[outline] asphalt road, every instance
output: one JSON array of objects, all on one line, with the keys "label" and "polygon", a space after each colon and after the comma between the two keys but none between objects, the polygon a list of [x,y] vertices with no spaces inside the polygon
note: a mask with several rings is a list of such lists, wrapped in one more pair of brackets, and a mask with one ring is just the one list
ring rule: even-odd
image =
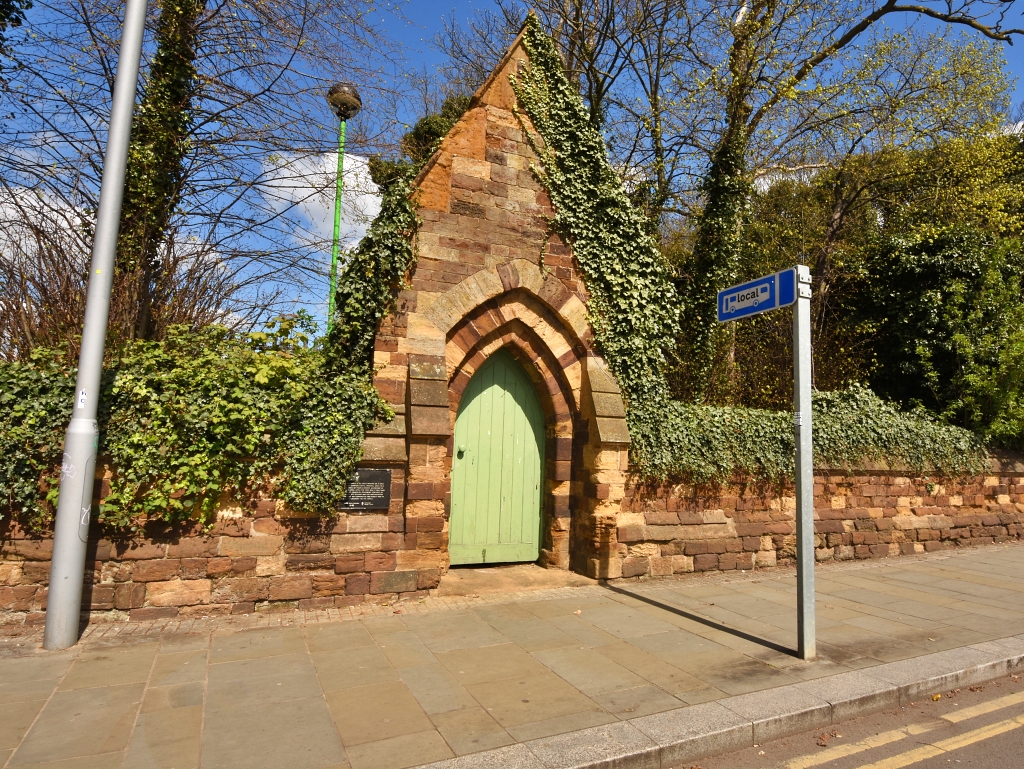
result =
[{"label": "asphalt road", "polygon": [[952,769],[1024,769],[1024,676],[1001,678],[983,685],[944,693],[939,700],[926,699],[895,711],[889,711],[853,720],[828,729],[809,732],[683,766],[676,769],[876,769]]}]

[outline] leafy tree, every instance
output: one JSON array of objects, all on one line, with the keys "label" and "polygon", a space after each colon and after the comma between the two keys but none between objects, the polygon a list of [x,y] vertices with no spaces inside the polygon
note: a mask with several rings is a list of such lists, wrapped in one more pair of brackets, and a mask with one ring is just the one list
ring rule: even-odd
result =
[{"label": "leafy tree", "polygon": [[1000,240],[975,227],[956,225],[929,233],[887,237],[873,249],[867,261],[868,291],[862,312],[874,341],[875,369],[869,381],[876,392],[907,407],[921,406],[940,415],[944,419],[1016,447],[1024,447],[1024,250],[1018,240]]},{"label": "leafy tree", "polygon": [[[677,288],[684,301],[674,380],[679,397],[707,398],[709,382],[734,375],[715,371],[715,364],[735,360],[731,330],[716,331],[714,297],[717,290],[742,277],[745,230],[757,185],[786,174],[841,168],[853,155],[924,147],[950,138],[983,136],[1006,118],[1009,89],[998,46],[1020,32],[1006,24],[1007,5],[986,0],[908,5],[891,0],[824,3],[819,0],[695,0],[683,3],[666,0],[554,0],[535,4],[541,23],[559,48],[567,73],[583,95],[592,124],[602,129],[616,166],[633,198],[664,236],[685,230],[669,250],[678,268]],[[445,78],[477,84],[519,29],[527,5],[516,0],[500,0],[495,10],[478,12],[464,27],[451,20],[437,42],[448,57]],[[966,30],[969,38],[946,30],[935,34],[909,22],[903,31],[883,26],[924,17]]]},{"label": "leafy tree", "polygon": [[128,288],[138,307],[133,337],[153,339],[157,318],[167,300],[168,281],[164,275],[160,252],[165,243],[173,215],[180,202],[190,144],[190,130],[199,82],[196,69],[196,52],[199,31],[198,20],[205,8],[205,0],[163,0],[155,32],[156,50],[143,86],[143,95],[134,115],[119,233],[116,272],[117,280]]}]

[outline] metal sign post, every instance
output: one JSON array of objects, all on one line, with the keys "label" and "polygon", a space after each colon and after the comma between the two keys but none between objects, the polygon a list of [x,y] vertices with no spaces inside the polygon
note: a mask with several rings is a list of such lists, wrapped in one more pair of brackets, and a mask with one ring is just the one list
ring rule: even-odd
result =
[{"label": "metal sign post", "polygon": [[815,618],[813,468],[811,377],[812,364],[810,318],[811,276],[807,266],[799,266],[718,292],[718,322],[729,322],[793,304],[794,425],[796,452],[795,461],[797,564],[797,607],[798,655],[808,661],[816,656],[816,622]]},{"label": "metal sign post", "polygon": [[43,643],[45,649],[66,649],[77,642],[79,626],[98,437],[97,411],[113,274],[133,113],[135,101],[148,0],[128,0],[119,55],[90,270],[84,323],[72,416],[65,438]]}]

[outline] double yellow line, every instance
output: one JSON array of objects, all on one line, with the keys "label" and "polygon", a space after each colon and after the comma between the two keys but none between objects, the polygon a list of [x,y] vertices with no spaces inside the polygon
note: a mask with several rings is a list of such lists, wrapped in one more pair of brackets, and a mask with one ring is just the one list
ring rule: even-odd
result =
[{"label": "double yellow line", "polygon": [[[856,743],[833,747],[819,753],[794,759],[787,764],[787,769],[807,769],[899,741],[911,736],[920,735],[950,723],[954,724],[997,711],[1024,702],[1024,692],[1009,695],[984,703],[941,716],[935,721],[922,724],[913,724],[903,728],[878,734]],[[899,769],[941,754],[962,748],[1024,726],[1024,715],[1022,715],[933,743],[927,744],[906,752],[860,767],[860,769]]]}]

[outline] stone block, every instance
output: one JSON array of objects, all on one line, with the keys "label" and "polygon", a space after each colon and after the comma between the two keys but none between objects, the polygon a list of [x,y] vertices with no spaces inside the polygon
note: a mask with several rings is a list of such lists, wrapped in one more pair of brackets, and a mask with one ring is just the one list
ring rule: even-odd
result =
[{"label": "stone block", "polygon": [[830,704],[795,685],[790,685],[732,697],[720,701],[722,705],[753,724],[753,742],[762,743],[795,733],[823,727],[832,723]]},{"label": "stone block", "polygon": [[219,539],[214,537],[185,537],[167,545],[167,558],[191,558],[216,556],[218,552]]},{"label": "stone block", "polygon": [[293,532],[292,536],[285,538],[284,547],[285,554],[322,554],[329,552],[330,540],[329,535],[317,536],[311,536],[304,532]]},{"label": "stone block", "polygon": [[591,391],[595,393],[607,393],[622,394],[616,381],[604,361],[596,356],[589,356],[586,358],[587,368],[587,372]]},{"label": "stone block", "polygon": [[[19,566],[20,580],[14,581],[10,581],[12,577],[8,577],[9,584],[33,584],[44,585],[48,584],[51,565],[51,561],[26,561]],[[15,575],[13,567],[11,570],[11,576]],[[0,584],[4,581],[0,579]]]},{"label": "stone block", "polygon": [[369,593],[370,589],[370,575],[363,573],[350,575],[346,577],[345,593],[349,596],[362,595]]},{"label": "stone block", "polygon": [[134,622],[138,622],[154,620],[171,619],[176,618],[179,613],[178,607],[146,607],[144,608],[135,608],[130,611],[130,620]]},{"label": "stone block", "polygon": [[330,551],[335,554],[377,551],[381,550],[382,538],[382,533],[355,533],[353,534],[346,534],[332,535]]},{"label": "stone block", "polygon": [[269,593],[269,578],[254,577],[219,580],[212,592],[212,603],[226,603],[249,602],[267,600]]},{"label": "stone block", "polygon": [[657,714],[632,719],[627,722],[646,735],[661,747],[661,766],[668,767],[688,763],[706,756],[729,752],[752,746],[754,742],[752,722],[716,702],[710,702],[689,707],[676,709]]},{"label": "stone block", "polygon": [[286,570],[291,571],[314,570],[334,570],[336,562],[336,558],[333,554],[327,553],[318,553],[314,554],[291,554],[287,556],[286,566]]},{"label": "stone block", "polygon": [[364,557],[361,553],[357,555],[341,555],[336,558],[334,569],[337,574],[344,574],[364,571]]},{"label": "stone block", "polygon": [[714,554],[693,555],[694,571],[701,571],[714,570],[718,568],[719,556]]},{"label": "stone block", "polygon": [[[255,558],[256,563],[254,572],[256,576],[267,576],[284,574],[286,571],[287,556],[284,554],[269,556],[259,556]],[[235,571],[234,563],[241,559],[233,559],[232,571]]]},{"label": "stone block", "polygon": [[592,767],[596,769],[610,769],[621,767],[632,769],[661,769],[661,748],[656,742],[630,723],[622,721],[526,742],[526,744],[537,758],[549,769],[576,769],[582,767]]},{"label": "stone block", "polygon": [[369,592],[373,594],[405,592],[411,592],[417,590],[417,571],[385,571],[383,572],[373,572],[371,575]]},{"label": "stone block", "polygon": [[405,437],[407,428],[405,415],[396,414],[394,418],[388,423],[379,423],[371,429],[367,431],[366,435],[371,436],[398,436]]},{"label": "stone block", "polygon": [[650,569],[650,560],[645,557],[628,557],[622,560],[622,577],[633,577],[642,575],[648,573]]},{"label": "stone block", "polygon": [[198,579],[208,577],[207,568],[207,564],[210,559],[204,558],[183,558],[181,562],[180,576],[184,579]]},{"label": "stone block", "polygon": [[396,568],[402,570],[442,569],[448,565],[448,552],[437,550],[400,550],[395,553],[397,557]]},{"label": "stone block", "polygon": [[[87,607],[92,611],[105,611],[114,609],[114,598],[116,589],[116,585],[110,584],[92,584],[86,583],[83,592],[83,608]],[[36,592],[36,597],[46,592],[47,588],[32,587]]]},{"label": "stone block", "polygon": [[200,604],[207,604],[211,602],[211,583],[210,579],[194,580],[185,580],[176,579],[167,581],[147,583],[146,600],[151,606],[162,607],[176,607]]},{"label": "stone block", "polygon": [[621,396],[617,393],[593,392],[592,395],[594,404],[595,416],[621,419],[625,419],[626,416]]},{"label": "stone block", "polygon": [[[13,586],[22,583],[23,565],[21,562],[4,562],[0,561],[0,586]],[[26,579],[25,582],[34,582],[34,580]]]},{"label": "stone block", "polygon": [[441,573],[441,569],[426,569],[417,571],[417,590],[424,590],[437,588],[440,581]]},{"label": "stone block", "polygon": [[120,542],[115,549],[115,557],[119,560],[142,560],[161,559],[165,557],[167,552],[168,545],[143,542],[132,542],[121,545]]},{"label": "stone block", "polygon": [[350,514],[347,523],[347,533],[385,532],[389,531],[389,523],[387,515],[366,514],[360,515]]},{"label": "stone block", "polygon": [[121,583],[115,587],[114,598],[114,608],[120,610],[127,610],[136,609],[141,607],[145,604],[146,588],[144,584]]},{"label": "stone block", "polygon": [[886,709],[899,709],[899,692],[895,685],[888,683],[870,675],[870,671],[853,671],[800,683],[793,685],[820,700],[828,701],[832,708],[832,722],[836,723]]},{"label": "stone block", "polygon": [[626,420],[603,417],[596,418],[598,438],[602,444],[608,444],[627,445],[631,441]]},{"label": "stone block", "polygon": [[243,537],[221,537],[218,549],[218,555],[231,557],[250,556],[269,556],[278,554],[281,550],[283,545],[283,537],[278,535],[267,535],[265,536]]},{"label": "stone block", "polygon": [[411,420],[410,427],[410,435],[421,436],[447,436],[451,435],[450,413],[448,407],[418,406],[410,406],[410,413]]},{"label": "stone block", "polygon": [[370,572],[383,571],[395,571],[397,563],[396,552],[368,552],[365,556],[365,570]]},{"label": "stone block", "polygon": [[433,379],[411,379],[409,385],[410,405],[415,406],[427,406],[449,408],[449,399],[447,385],[445,381]]},{"label": "stone block", "polygon": [[280,600],[295,600],[312,597],[312,580],[310,576],[302,575],[294,575],[290,576],[270,577],[269,600],[275,601]]},{"label": "stone block", "polygon": [[411,355],[409,362],[409,379],[429,379],[447,381],[447,373],[444,359],[429,356],[415,355]]},{"label": "stone block", "polygon": [[346,577],[344,575],[330,574],[328,575],[314,575],[312,579],[312,596],[319,597],[341,595],[345,594]]},{"label": "stone block", "polygon": [[372,462],[404,463],[407,459],[406,442],[403,437],[366,437],[361,445],[363,461]]},{"label": "stone block", "polygon": [[0,610],[17,611],[28,611],[31,607],[32,601],[39,589],[36,585],[22,585],[21,586],[5,587],[0,587]]},{"label": "stone block", "polygon": [[171,580],[179,576],[180,570],[180,559],[162,559],[150,561],[140,561],[135,564],[132,573],[132,581],[137,582],[150,582]]}]

